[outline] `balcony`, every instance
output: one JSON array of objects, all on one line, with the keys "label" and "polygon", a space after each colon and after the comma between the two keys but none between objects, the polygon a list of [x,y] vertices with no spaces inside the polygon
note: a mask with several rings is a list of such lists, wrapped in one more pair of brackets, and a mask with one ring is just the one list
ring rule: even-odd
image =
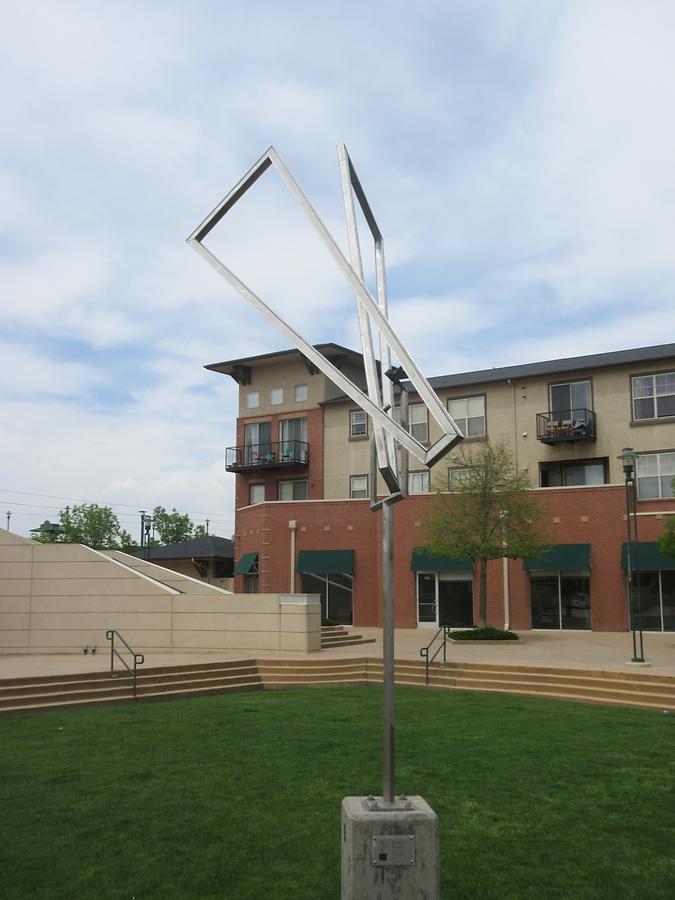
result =
[{"label": "balcony", "polygon": [[594,411],[584,408],[567,410],[537,414],[537,439],[543,443],[548,444],[582,441],[596,441],[596,417]]},{"label": "balcony", "polygon": [[306,467],[309,462],[309,448],[307,442],[292,440],[278,442],[270,442],[226,448],[226,471],[238,473],[251,471],[292,467]]}]

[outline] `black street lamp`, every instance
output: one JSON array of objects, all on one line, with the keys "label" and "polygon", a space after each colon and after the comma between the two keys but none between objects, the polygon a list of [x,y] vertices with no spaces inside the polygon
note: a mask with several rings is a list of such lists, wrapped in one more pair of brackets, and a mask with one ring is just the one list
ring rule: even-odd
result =
[{"label": "black street lamp", "polygon": [[[632,448],[624,448],[617,458],[622,461],[625,478],[626,508],[627,536],[627,572],[630,625],[632,633],[633,655],[631,662],[638,663],[645,663],[644,656],[639,573],[637,499],[637,491],[635,470],[636,454]],[[639,633],[639,654],[637,636]]]},{"label": "black street lamp", "polygon": [[154,524],[151,516],[147,514],[144,518],[145,536],[145,556],[146,560],[149,559],[150,545],[151,540],[150,535],[151,525],[154,530]]}]

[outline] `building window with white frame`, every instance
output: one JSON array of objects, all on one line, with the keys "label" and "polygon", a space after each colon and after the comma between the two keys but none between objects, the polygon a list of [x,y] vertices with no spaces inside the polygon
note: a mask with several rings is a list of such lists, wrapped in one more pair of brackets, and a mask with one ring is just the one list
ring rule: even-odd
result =
[{"label": "building window with white frame", "polygon": [[409,472],[408,479],[408,494],[423,494],[429,492],[429,470],[424,470],[422,471],[417,471]]},{"label": "building window with white frame", "polygon": [[246,394],[246,409],[254,409],[259,407],[260,403],[260,395],[258,391],[251,391]]},{"label": "building window with white frame", "polygon": [[249,489],[249,505],[256,505],[265,501],[265,483],[256,483],[254,484],[250,484]]},{"label": "building window with white frame", "polygon": [[665,373],[632,377],[632,395],[633,417],[634,421],[671,417],[675,417],[675,372]]},{"label": "building window with white frame", "polygon": [[350,429],[349,434],[350,438],[358,438],[367,437],[368,433],[367,414],[362,410],[350,410]]},{"label": "building window with white frame", "polygon": [[[416,403],[408,405],[408,432],[417,440],[421,443],[427,443],[429,439],[428,418],[428,410],[424,403]],[[395,405],[393,417],[395,421],[400,424],[400,420],[401,414],[400,405]]]},{"label": "building window with white frame", "polygon": [[283,388],[273,388],[270,392],[270,405],[275,406],[282,405],[284,401],[284,392]]},{"label": "building window with white frame", "polygon": [[350,478],[350,499],[368,499],[368,475],[352,475]]},{"label": "building window with white frame", "polygon": [[672,483],[675,476],[675,451],[648,454],[639,454],[636,459],[636,470],[638,494],[640,500],[651,499],[669,498],[673,497],[673,488]]},{"label": "building window with white frame", "polygon": [[309,394],[308,384],[301,384],[299,385],[295,385],[294,390],[294,394],[295,402],[304,402],[308,400]]},{"label": "building window with white frame", "polygon": [[422,403],[417,404],[410,404],[408,408],[408,419],[409,423],[408,430],[413,437],[421,443],[425,443],[429,440],[428,429],[428,416],[427,407]]},{"label": "building window with white frame", "polygon": [[281,501],[308,500],[308,483],[307,479],[298,480],[282,481],[278,482],[278,499]]},{"label": "building window with white frame", "polygon": [[485,395],[464,398],[452,398],[447,400],[447,409],[465,438],[479,438],[486,437]]}]

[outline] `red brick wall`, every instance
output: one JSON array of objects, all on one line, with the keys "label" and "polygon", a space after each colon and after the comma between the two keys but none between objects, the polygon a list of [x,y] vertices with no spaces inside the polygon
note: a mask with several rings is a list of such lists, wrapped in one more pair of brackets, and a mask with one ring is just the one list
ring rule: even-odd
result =
[{"label": "red brick wall", "polygon": [[[249,486],[255,483],[265,483],[265,499],[273,501],[277,499],[277,482],[281,480],[309,479],[309,499],[320,499],[323,495],[324,478],[323,473],[323,408],[317,408],[302,413],[307,419],[307,427],[309,451],[309,466],[296,465],[269,470],[261,469],[238,475],[236,479],[235,496],[236,509],[249,505]],[[285,412],[269,416],[238,418],[236,429],[236,446],[243,446],[245,442],[244,433],[244,425],[257,422],[272,422],[272,442],[279,441],[279,422],[283,419],[297,417]]]},{"label": "red brick wall", "polygon": [[[368,501],[318,501],[266,504],[238,511],[237,517],[236,558],[245,552],[258,551],[260,555],[260,591],[288,591],[290,584],[290,542],[289,519],[297,522],[296,552],[307,549],[355,549],[354,625],[382,626],[381,568],[382,514],[370,510]],[[625,500],[624,488],[618,485],[575,489],[553,488],[534,492],[544,508],[544,520],[552,543],[591,543],[591,572],[590,581],[592,624],[593,630],[625,630],[628,626],[624,574],[620,566],[621,545],[626,539]],[[394,565],[397,627],[416,627],[417,620],[415,576],[410,567],[413,548],[424,545],[424,518],[434,497],[413,496],[394,506],[395,538]],[[519,630],[530,628],[529,578],[521,560],[509,561],[510,627]],[[488,565],[487,624],[504,627],[502,560],[494,560]],[[665,520],[644,516],[639,521],[640,541],[654,541],[663,529]],[[659,500],[639,503],[639,512],[660,510]],[[474,582],[474,622],[478,621],[478,578]],[[242,590],[243,579],[236,578],[235,589]],[[300,590],[300,577],[296,576],[296,589]]]}]

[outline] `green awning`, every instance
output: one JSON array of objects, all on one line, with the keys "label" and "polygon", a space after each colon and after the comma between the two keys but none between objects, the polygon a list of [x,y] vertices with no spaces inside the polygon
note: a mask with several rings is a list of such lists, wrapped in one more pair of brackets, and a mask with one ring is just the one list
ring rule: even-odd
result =
[{"label": "green awning", "polygon": [[560,544],[554,546],[551,550],[538,559],[524,559],[524,569],[528,571],[569,572],[583,572],[590,571],[590,544]]},{"label": "green awning", "polygon": [[258,560],[258,552],[250,552],[242,555],[235,567],[234,571],[234,575],[243,575],[249,573]]},{"label": "green awning", "polygon": [[316,551],[299,551],[296,569],[298,573],[321,574],[352,573],[354,566],[354,550],[320,550]]},{"label": "green awning", "polygon": [[450,556],[442,556],[432,555],[422,548],[417,548],[413,550],[411,561],[411,570],[414,572],[422,571],[433,572],[445,572],[472,571],[472,560],[457,558]]},{"label": "green awning", "polygon": [[[663,555],[655,542],[638,542],[637,564],[639,569],[648,571],[665,570],[675,570],[675,559]],[[624,570],[627,569],[627,550],[628,544],[625,542],[622,546],[621,565]],[[631,545],[631,563],[634,568],[636,563],[634,541]]]}]

